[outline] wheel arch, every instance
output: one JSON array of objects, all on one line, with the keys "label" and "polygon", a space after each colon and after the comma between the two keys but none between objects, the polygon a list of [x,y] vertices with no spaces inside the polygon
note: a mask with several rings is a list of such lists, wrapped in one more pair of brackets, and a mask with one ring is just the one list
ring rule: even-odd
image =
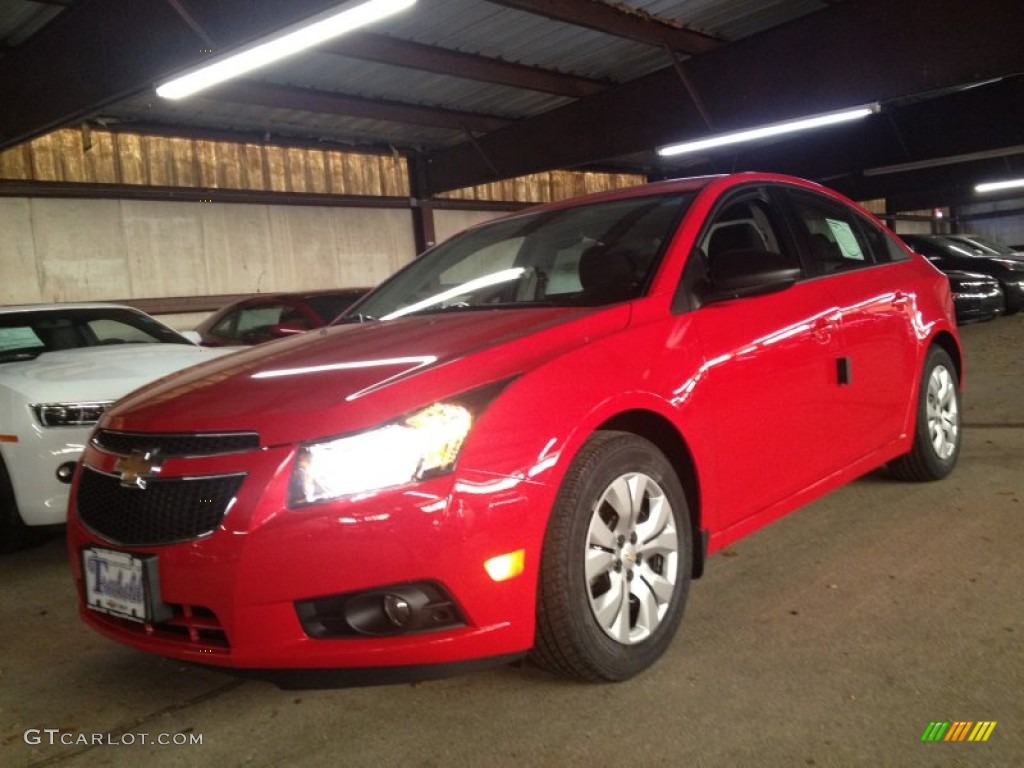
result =
[{"label": "wheel arch", "polygon": [[706,559],[708,538],[707,533],[701,526],[701,490],[695,462],[688,444],[673,424],[662,415],[648,410],[634,409],[616,414],[599,425],[599,430],[612,430],[631,433],[650,441],[664,454],[676,472],[684,491],[689,508],[694,547],[692,577],[699,578],[703,573]]},{"label": "wheel arch", "polygon": [[938,346],[948,353],[956,368],[958,383],[962,388],[963,382],[963,366],[962,351],[959,344],[951,333],[944,330],[936,334],[930,341],[930,345],[934,345]]}]

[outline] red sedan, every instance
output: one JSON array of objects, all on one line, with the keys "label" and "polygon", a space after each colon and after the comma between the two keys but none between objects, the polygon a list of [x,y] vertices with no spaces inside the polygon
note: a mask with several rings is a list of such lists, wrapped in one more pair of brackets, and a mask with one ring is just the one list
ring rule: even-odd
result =
[{"label": "red sedan", "polygon": [[332,289],[326,290],[255,295],[230,303],[205,318],[194,330],[200,335],[200,343],[206,346],[252,345],[301,333],[327,325],[368,292],[367,289]]},{"label": "red sedan", "polygon": [[74,484],[69,529],[70,561],[86,623],[116,641],[177,659],[232,668],[327,670],[423,677],[527,655],[552,671],[589,680],[624,680],[655,663],[675,636],[692,579],[700,575],[709,554],[860,475],[885,464],[898,479],[937,480],[951,472],[959,454],[962,359],[947,279],[858,206],[817,185],[782,176],[742,174],[667,182],[548,205],[470,229],[424,254],[360,302],[333,326],[219,359],[139,390],[107,411],[92,437]]}]

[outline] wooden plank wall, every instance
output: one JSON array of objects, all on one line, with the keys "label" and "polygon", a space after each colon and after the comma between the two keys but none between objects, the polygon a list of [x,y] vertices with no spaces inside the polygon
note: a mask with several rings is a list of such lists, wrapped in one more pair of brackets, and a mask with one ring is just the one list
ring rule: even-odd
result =
[{"label": "wooden plank wall", "polygon": [[[409,194],[407,162],[397,154],[376,155],[326,149],[237,143],[125,133],[84,127],[59,130],[0,153],[0,304],[200,296],[374,285],[415,256],[411,207],[393,207]],[[537,203],[642,183],[643,177],[562,171],[512,179],[443,195],[461,203],[459,210],[434,210],[438,239],[503,212],[493,202],[508,202],[510,211],[526,203]],[[210,202],[202,190],[230,190],[290,194],[289,204]],[[196,189],[195,198],[153,200],[130,197],[132,188]],[[83,197],[46,197],[45,184],[83,185]],[[3,194],[4,181],[38,183],[29,196]],[[343,204],[325,204],[322,199],[296,204],[303,194],[347,196]],[[114,185],[127,196],[97,198],[94,185]],[[372,205],[379,196],[391,198],[390,208]],[[463,208],[477,200],[489,203],[477,210]]]},{"label": "wooden plank wall", "polygon": [[635,186],[643,183],[647,180],[641,175],[567,171],[550,171],[443,193],[438,196],[445,199],[485,201],[512,201],[524,203],[541,203],[566,199],[594,192],[599,192]]},{"label": "wooden plank wall", "polygon": [[336,150],[237,143],[82,129],[61,129],[0,153],[0,179],[103,184],[116,184],[207,189],[232,189],[253,191],[408,197],[409,193],[407,164],[401,156],[344,152]]}]

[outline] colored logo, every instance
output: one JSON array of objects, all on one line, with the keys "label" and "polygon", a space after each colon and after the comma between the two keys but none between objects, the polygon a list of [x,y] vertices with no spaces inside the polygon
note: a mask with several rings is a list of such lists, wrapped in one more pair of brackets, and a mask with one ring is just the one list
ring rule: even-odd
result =
[{"label": "colored logo", "polygon": [[931,721],[921,737],[921,742],[933,742],[942,741],[954,742],[970,741],[975,742],[988,741],[998,721]]},{"label": "colored logo", "polygon": [[160,467],[157,461],[153,456],[154,452],[133,451],[130,456],[119,458],[114,466],[114,471],[120,474],[121,487],[143,489],[147,488],[147,479],[160,472]]}]

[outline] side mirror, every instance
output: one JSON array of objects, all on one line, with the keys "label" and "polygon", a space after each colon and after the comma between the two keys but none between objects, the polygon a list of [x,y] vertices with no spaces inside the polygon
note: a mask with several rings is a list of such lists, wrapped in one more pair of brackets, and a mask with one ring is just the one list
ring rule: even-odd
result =
[{"label": "side mirror", "polygon": [[703,297],[704,303],[756,295],[782,290],[795,284],[802,274],[799,264],[788,256],[760,249],[743,249],[722,252],[708,257],[707,262],[709,284],[707,294]]},{"label": "side mirror", "polygon": [[184,337],[195,344],[200,345],[202,344],[202,337],[197,331],[193,330],[187,330],[179,332]]}]

